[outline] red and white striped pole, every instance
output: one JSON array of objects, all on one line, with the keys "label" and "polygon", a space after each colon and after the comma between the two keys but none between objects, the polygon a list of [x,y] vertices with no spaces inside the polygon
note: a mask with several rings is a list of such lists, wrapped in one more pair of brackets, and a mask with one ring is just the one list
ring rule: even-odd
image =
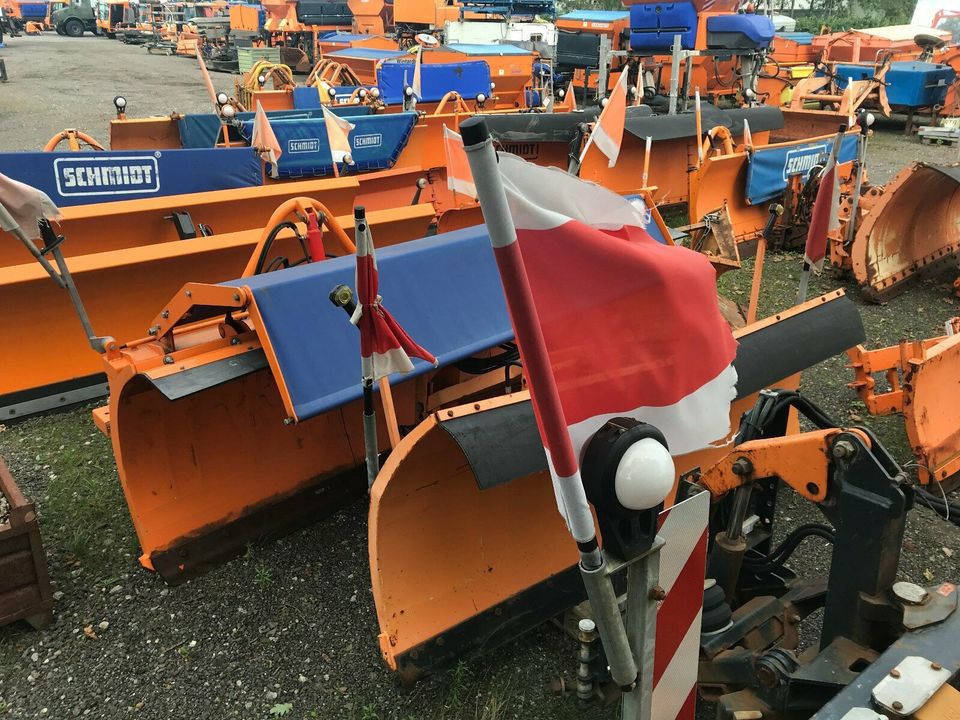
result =
[{"label": "red and white striped pole", "polygon": [[603,556],[599,550],[593,519],[580,476],[579,462],[574,452],[520,249],[506,194],[497,165],[497,158],[484,119],[476,116],[461,124],[461,134],[494,253],[537,416],[560,510],[580,551],[580,569],[614,681],[626,691],[631,691],[637,684],[638,672],[623,623],[612,582],[606,572]]}]

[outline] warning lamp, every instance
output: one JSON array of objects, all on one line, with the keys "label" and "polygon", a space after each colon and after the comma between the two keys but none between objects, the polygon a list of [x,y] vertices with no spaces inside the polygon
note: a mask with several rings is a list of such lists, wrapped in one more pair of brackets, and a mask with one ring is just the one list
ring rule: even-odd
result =
[{"label": "warning lamp", "polygon": [[328,94],[331,99],[335,98],[337,94],[337,89],[331,86],[328,86],[327,90]]},{"label": "warning lamp", "polygon": [[666,497],[672,489],[675,478],[675,467],[664,436],[655,426],[630,418],[620,417],[608,421],[587,444],[582,463],[582,477],[587,497],[596,509],[605,549],[624,559],[633,558],[648,550],[656,535],[658,514]]},{"label": "warning lamp", "polygon": [[266,76],[262,74],[258,76],[258,83],[260,87],[263,87],[266,81]]},{"label": "warning lamp", "polygon": [[565,96],[566,92],[563,88],[559,88],[556,92],[558,98],[562,100]]},{"label": "warning lamp", "polygon": [[113,99],[113,103],[116,109],[118,119],[123,119],[125,116],[125,110],[127,102],[124,96],[118,95]]},{"label": "warning lamp", "polygon": [[380,94],[380,90],[376,87],[374,87],[369,90],[371,96],[375,99],[379,98]]},{"label": "warning lamp", "polygon": [[367,95],[367,90],[363,88],[359,88],[358,94],[359,98],[364,99]]},{"label": "warning lamp", "polygon": [[607,103],[608,105],[609,99],[605,97],[601,99],[600,104],[601,108],[606,107]]},{"label": "warning lamp", "polygon": [[493,92],[496,88],[496,84],[495,82],[491,82],[490,85],[490,91]]},{"label": "warning lamp", "polygon": [[231,119],[236,115],[236,110],[233,105],[228,103],[222,106],[220,110],[221,110],[221,116],[227,119]]},{"label": "warning lamp", "polygon": [[481,92],[476,95],[476,101],[478,105],[482,107],[486,101],[487,97],[484,93]]},{"label": "warning lamp", "polygon": [[226,93],[220,91],[216,96],[216,100],[218,105],[222,106],[227,104],[229,99]]},{"label": "warning lamp", "polygon": [[405,86],[404,89],[404,93],[408,98],[413,96],[414,92],[412,87],[410,86]]},{"label": "warning lamp", "polygon": [[861,110],[859,113],[857,122],[864,131],[875,123],[875,116],[866,110]]}]

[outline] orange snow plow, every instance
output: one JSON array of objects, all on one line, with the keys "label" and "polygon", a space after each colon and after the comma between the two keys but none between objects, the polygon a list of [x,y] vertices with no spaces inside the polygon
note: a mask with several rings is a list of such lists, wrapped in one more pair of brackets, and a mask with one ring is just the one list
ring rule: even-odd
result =
[{"label": "orange snow plow", "polygon": [[[957,377],[960,366],[960,318],[954,318],[946,323],[947,335],[919,341],[902,340],[898,345],[870,350],[859,345],[848,353],[856,379],[850,384],[872,415],[902,414],[908,439],[916,459],[915,464],[921,483],[944,483],[947,491],[956,487],[960,479],[960,428],[957,424],[957,408],[960,401],[956,395]],[[886,389],[877,388],[877,376],[883,379]]]},{"label": "orange snow plow", "polygon": [[[877,302],[882,302],[898,294],[922,277],[945,267],[955,265],[960,254],[960,165],[942,166],[916,163],[902,170],[888,185],[872,187],[861,196],[858,212],[861,218],[852,244],[834,243],[834,262],[850,269],[866,297]],[[849,217],[849,203],[844,213]]]},{"label": "orange snow plow", "polygon": [[[528,393],[522,392],[432,412],[395,447],[372,488],[369,527],[369,558],[374,597],[380,626],[380,648],[387,665],[408,682],[467,656],[486,652],[583,600],[583,588],[576,569],[577,554],[557,509]],[[864,332],[854,305],[838,291],[738,330],[738,397],[731,407],[732,427],[738,426],[740,416],[755,403],[759,391],[766,387],[797,388],[801,371],[856,344]],[[675,458],[679,478],[694,478],[729,455],[731,446],[723,446]],[[823,499],[820,492],[801,487],[799,492],[813,500]]]}]

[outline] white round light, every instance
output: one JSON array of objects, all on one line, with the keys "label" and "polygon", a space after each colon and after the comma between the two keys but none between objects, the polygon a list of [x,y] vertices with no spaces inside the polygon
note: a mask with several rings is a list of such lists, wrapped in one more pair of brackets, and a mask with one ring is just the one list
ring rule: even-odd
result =
[{"label": "white round light", "polygon": [[869,127],[873,125],[876,119],[873,113],[867,113],[866,117],[866,121],[867,127]]},{"label": "white round light", "polygon": [[219,92],[216,97],[217,102],[219,105],[223,105],[227,104],[229,98],[225,92]]},{"label": "white round light", "polygon": [[565,96],[565,90],[561,88],[557,92],[557,96],[562,100]]},{"label": "white round light", "polygon": [[407,85],[404,89],[404,94],[408,97],[412,96],[413,94],[413,88]]},{"label": "white round light", "polygon": [[479,103],[484,103],[486,99],[486,95],[483,93],[478,93],[476,97],[476,101]]},{"label": "white round light", "polygon": [[337,92],[335,88],[331,86],[332,87],[328,87],[327,92],[328,90],[328,95],[332,98],[336,96]]},{"label": "white round light", "polygon": [[358,92],[358,96],[361,98],[365,98],[367,94],[367,93],[366,89],[361,88]]},{"label": "white round light", "polygon": [[258,78],[258,83],[262,86],[266,81],[266,77],[263,75],[259,75]]},{"label": "white round light", "polygon": [[609,101],[608,98],[602,98],[600,102],[600,106],[605,108]]},{"label": "white round light", "polygon": [[348,164],[349,165],[353,165],[354,161],[351,154],[345,154],[344,157],[344,163]]},{"label": "white round light", "polygon": [[496,84],[495,82],[491,82],[490,85],[490,90],[492,91],[496,89]]},{"label": "white round light", "polygon": [[653,438],[643,438],[629,447],[619,462],[615,475],[615,490],[618,500],[624,507],[635,510],[644,510],[655,507],[666,498],[673,486],[676,472],[673,460],[669,452],[663,445]]},{"label": "white round light", "polygon": [[747,98],[751,100],[755,99],[756,98],[756,94],[751,88],[747,88],[744,93]]},{"label": "white round light", "polygon": [[126,99],[122,96],[116,96],[114,99],[114,105],[118,110],[122,110],[126,107],[127,103]]},{"label": "white round light", "polygon": [[236,111],[233,105],[229,104],[224,104],[221,109],[222,116],[226,118],[234,118]]},{"label": "white round light", "polygon": [[633,85],[628,88],[628,93],[630,97],[632,97],[636,95],[636,89]]},{"label": "white round light", "polygon": [[375,87],[370,89],[370,94],[375,98],[379,98],[380,94],[380,92],[378,88]]}]

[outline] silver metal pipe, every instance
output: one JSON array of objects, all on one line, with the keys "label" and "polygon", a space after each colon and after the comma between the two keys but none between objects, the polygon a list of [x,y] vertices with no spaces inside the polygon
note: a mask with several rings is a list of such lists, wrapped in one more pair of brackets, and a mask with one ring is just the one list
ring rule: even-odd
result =
[{"label": "silver metal pipe", "polygon": [[673,115],[677,114],[677,100],[679,84],[679,69],[681,52],[682,48],[681,43],[681,34],[675,34],[672,48],[671,69],[670,88],[668,114]]},{"label": "silver metal pipe", "polygon": [[600,633],[613,680],[621,688],[631,686],[637,681],[637,668],[623,623],[618,601],[611,579],[608,575],[605,565],[589,570],[581,562],[580,570],[597,627]]},{"label": "silver metal pipe", "polygon": [[733,505],[727,527],[726,534],[728,539],[732,541],[740,539],[743,534],[743,526],[751,495],[752,490],[752,486],[748,484],[738,487],[734,492]]},{"label": "silver metal pipe", "polygon": [[659,585],[660,549],[657,548],[629,566],[627,573],[627,632],[633,656],[639,667],[638,683],[634,690],[622,696],[621,720],[646,720],[652,717],[652,703],[655,641],[658,601],[663,592]]}]

